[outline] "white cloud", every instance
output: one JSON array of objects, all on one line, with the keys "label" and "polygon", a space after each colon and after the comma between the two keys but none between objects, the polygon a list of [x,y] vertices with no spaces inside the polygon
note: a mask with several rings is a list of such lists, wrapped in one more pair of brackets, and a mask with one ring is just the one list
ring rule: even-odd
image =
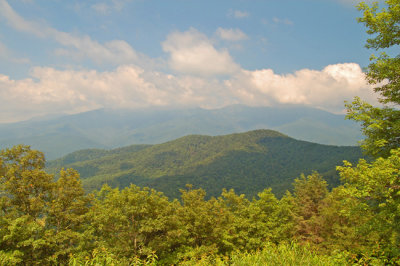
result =
[{"label": "white cloud", "polygon": [[8,2],[4,0],[0,0],[0,14],[5,17],[10,25],[11,26],[19,31],[28,32],[35,35],[39,37],[45,37],[45,31],[43,31],[43,27],[37,23],[32,21],[27,21],[17,14],[8,3]]},{"label": "white cloud", "polygon": [[[119,39],[100,43],[87,36],[81,36],[59,31],[46,25],[26,20],[17,14],[5,0],[0,0],[0,13],[14,29],[57,41],[62,48],[56,50],[56,54],[74,57],[80,59],[88,58],[96,63],[111,63],[117,66],[114,71],[102,72],[91,70],[62,70],[46,67],[33,68],[29,78],[15,80],[0,73],[0,121],[20,120],[39,115],[61,112],[74,113],[102,107],[118,107],[173,106],[181,105],[213,108],[238,103],[251,105],[300,104],[319,107],[329,111],[340,112],[343,108],[343,100],[351,100],[356,94],[372,103],[376,102],[377,95],[373,95],[371,87],[366,83],[364,75],[359,65],[352,63],[330,65],[321,70],[302,69],[291,74],[276,74],[272,69],[262,69],[253,71],[242,69],[233,59],[226,49],[217,49],[210,38],[195,29],[171,33],[162,44],[163,50],[169,54],[168,62],[170,67],[179,74],[175,75],[154,71],[154,65],[146,69],[133,65],[143,61],[128,43]],[[220,28],[215,32],[221,39],[234,41],[244,39],[246,35],[238,29],[226,29]],[[9,53],[6,46],[0,42],[0,57],[6,57]]]},{"label": "white cloud", "polygon": [[5,0],[0,0],[0,12],[7,20],[10,25],[17,30],[29,33],[42,38],[52,38],[64,47],[56,50],[56,54],[75,58],[75,59],[80,60],[87,58],[97,63],[125,64],[135,62],[138,58],[136,51],[126,42],[122,40],[114,40],[101,44],[87,36],[79,36],[57,30],[46,25],[40,24],[34,21],[28,21],[17,14]]},{"label": "white cloud", "polygon": [[225,29],[220,27],[216,30],[216,34],[220,39],[230,41],[239,41],[248,39],[248,37],[244,32],[239,29]]},{"label": "white cloud", "polygon": [[207,36],[192,28],[185,32],[175,32],[168,35],[166,40],[162,44],[163,50],[171,55],[170,56],[169,63],[171,68],[176,71],[182,73],[204,76],[223,75],[232,74],[239,70],[239,66],[234,61],[226,49],[217,50]]},{"label": "white cloud", "polygon": [[238,75],[231,80],[225,82],[232,92],[239,100],[242,104],[257,105],[290,104],[300,104],[312,106],[335,112],[341,112],[344,107],[343,100],[352,100],[355,95],[359,96],[371,102],[376,102],[376,95],[373,94],[371,86],[366,83],[364,74],[358,64],[352,63],[328,65],[321,71],[306,69],[299,70],[293,74],[279,75],[270,69],[251,71],[244,70]]},{"label": "white cloud", "polygon": [[118,65],[121,64],[134,62],[139,58],[136,52],[127,42],[120,40],[114,40],[101,44],[93,40],[88,36],[74,36],[68,33],[56,31],[52,31],[53,38],[61,44],[70,49],[60,48],[55,51],[56,55],[71,56],[78,60],[81,60],[87,58],[99,64],[110,63]]},{"label": "white cloud", "polygon": [[176,76],[153,71],[147,71],[132,65],[125,65],[117,68],[113,71],[107,72],[99,72],[92,70],[77,71],[73,70],[61,70],[45,67],[37,67],[32,70],[30,79],[13,80],[7,76],[0,74],[0,122],[16,121],[50,113],[75,113],[103,107],[116,108],[135,108],[151,106],[191,106],[212,107],[225,105],[232,102],[219,81],[190,76]]},{"label": "white cloud", "polygon": [[121,66],[112,71],[102,72],[91,70],[61,70],[45,67],[37,67],[32,70],[30,78],[14,80],[7,76],[0,74],[0,122],[25,119],[35,116],[53,113],[75,113],[103,107],[116,108],[133,108],[155,106],[198,106],[208,108],[215,108],[237,103],[255,106],[271,106],[281,104],[301,104],[316,107],[335,112],[341,112],[344,107],[343,100],[352,100],[355,94],[372,103],[376,103],[376,96],[372,92],[372,88],[366,84],[362,70],[358,64],[348,63],[330,65],[321,70],[302,69],[292,74],[282,75],[276,74],[272,69],[264,69],[252,71],[242,70],[230,78],[222,81],[211,78],[167,74],[154,71],[148,71],[133,65],[127,65]]}]

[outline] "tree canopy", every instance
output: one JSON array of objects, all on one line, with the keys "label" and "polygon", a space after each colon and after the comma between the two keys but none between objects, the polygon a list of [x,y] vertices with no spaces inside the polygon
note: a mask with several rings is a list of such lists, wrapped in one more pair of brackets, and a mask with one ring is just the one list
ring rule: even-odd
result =
[{"label": "tree canopy", "polygon": [[359,4],[358,9],[363,12],[363,16],[358,20],[367,27],[367,33],[372,36],[367,41],[366,47],[380,52],[379,56],[372,54],[370,58],[371,62],[366,70],[366,75],[367,79],[370,84],[376,85],[374,89],[380,95],[379,100],[383,105],[383,107],[375,107],[363,101],[359,98],[355,98],[354,102],[346,105],[348,109],[348,118],[358,121],[362,123],[362,130],[366,138],[361,145],[367,153],[375,157],[383,156],[387,158],[390,154],[390,150],[400,147],[400,112],[399,108],[400,102],[400,54],[396,54],[392,51],[400,44],[400,0],[386,0],[383,8],[376,3],[369,5],[363,2]]}]

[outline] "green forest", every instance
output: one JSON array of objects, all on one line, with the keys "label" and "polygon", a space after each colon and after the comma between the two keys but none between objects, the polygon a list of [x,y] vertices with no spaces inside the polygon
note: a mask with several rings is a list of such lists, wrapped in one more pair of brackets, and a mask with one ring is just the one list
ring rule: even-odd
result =
[{"label": "green forest", "polygon": [[[371,63],[366,71],[368,81],[375,86],[382,106],[375,107],[357,98],[351,103],[347,103],[348,118],[360,122],[365,138],[361,146],[367,157],[356,162],[345,161],[335,166],[342,183],[330,189],[324,176],[316,171],[295,177],[292,188],[278,198],[268,186],[252,197],[230,190],[222,189],[218,195],[207,197],[207,190],[189,185],[180,190],[179,199],[170,199],[161,192],[132,184],[123,188],[113,188],[105,184],[100,189],[90,193],[86,192],[78,171],[70,168],[58,170],[56,175],[47,171],[44,154],[21,144],[0,152],[0,265],[248,265],[400,265],[400,109],[400,57],[383,53],[371,57]],[[386,0],[386,8],[382,9],[376,4],[369,5],[362,3],[358,6],[364,15],[358,20],[368,28],[367,33],[372,36],[367,42],[367,48],[378,50],[400,45],[400,0]],[[94,160],[102,157],[104,152],[94,153],[80,154]],[[208,159],[200,153],[193,159],[199,162]],[[259,149],[263,147],[250,144],[243,149]],[[150,148],[146,146],[131,146],[138,151]],[[164,176],[151,168],[149,175]],[[164,161],[161,157],[159,162],[169,162],[167,155]]]},{"label": "green forest", "polygon": [[339,185],[339,178],[334,168],[345,159],[355,163],[363,155],[359,147],[343,147],[323,145],[292,139],[278,132],[270,130],[256,130],[248,132],[215,137],[196,135],[192,135],[161,144],[153,145],[136,145],[110,150],[95,149],[78,151],[56,160],[46,163],[46,169],[49,173],[56,174],[63,168],[73,168],[79,172],[85,191],[99,190],[104,183],[114,187],[124,188],[133,183],[141,187],[149,187],[164,193],[169,199],[180,198],[179,189],[184,189],[186,184],[191,184],[196,188],[202,188],[207,191],[207,199],[212,196],[218,197],[223,189],[234,189],[237,194],[244,194],[250,199],[265,188],[269,186],[277,197],[283,196],[286,190],[291,190],[293,179],[302,173],[309,174],[314,170],[322,174],[331,186]]},{"label": "green forest", "polygon": [[194,189],[189,185],[181,191],[180,199],[170,200],[157,190],[131,185],[121,190],[104,185],[98,192],[88,194],[84,191],[78,172],[72,169],[61,170],[57,180],[44,170],[45,161],[42,153],[21,145],[1,152],[0,237],[0,260],[3,265],[67,264],[72,265],[132,265],[211,264],[230,265],[267,264],[277,265],[284,260],[295,265],[338,265],[355,263],[379,265],[400,263],[399,190],[400,149],[392,150],[390,156],[369,162],[361,158],[357,165],[346,162],[337,168],[344,184],[329,191],[325,179],[316,172],[296,178],[293,184],[293,192],[287,192],[280,200],[269,189],[265,189],[249,201],[244,194],[238,195],[232,190],[223,190],[218,197],[205,198],[206,190]]}]

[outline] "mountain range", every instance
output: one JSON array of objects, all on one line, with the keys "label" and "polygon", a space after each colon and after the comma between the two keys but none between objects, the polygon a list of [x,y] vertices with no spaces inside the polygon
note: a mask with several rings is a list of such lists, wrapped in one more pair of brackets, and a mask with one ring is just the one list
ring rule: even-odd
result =
[{"label": "mountain range", "polygon": [[362,156],[360,148],[353,146],[345,146],[323,145],[294,139],[276,131],[268,130],[256,130],[254,131],[217,136],[191,135],[160,144],[150,145],[133,145],[112,150],[94,149],[81,150],[47,163],[48,172],[56,173],[63,168],[75,168],[81,175],[84,187],[88,191],[98,189],[104,184],[122,188],[128,186],[132,183],[142,187],[147,186],[163,192],[170,198],[179,198],[179,189],[184,189],[186,184],[193,184],[195,188],[202,188],[206,190],[209,196],[219,196],[223,188],[233,189],[239,194],[244,194],[251,198],[264,189],[270,187],[277,196],[282,196],[285,191],[290,189],[294,179],[299,177],[303,173],[307,175],[315,171],[320,172],[332,187],[340,183],[334,166],[341,165],[343,160],[355,162]]},{"label": "mountain range", "polygon": [[6,148],[18,144],[25,144],[44,152],[47,159],[54,159],[75,151],[89,148],[110,149],[136,144],[158,144],[192,134],[198,134],[214,136],[227,134],[244,132],[257,129],[273,129],[297,139],[323,144],[340,145],[356,145],[358,140],[362,138],[358,125],[351,121],[345,120],[343,115],[334,114],[313,108],[294,106],[266,107],[251,107],[239,105],[235,105],[219,109],[210,110],[198,108],[188,109],[147,109],[123,110],[101,109],[77,114],[43,118],[14,123],[0,124],[0,149]]}]

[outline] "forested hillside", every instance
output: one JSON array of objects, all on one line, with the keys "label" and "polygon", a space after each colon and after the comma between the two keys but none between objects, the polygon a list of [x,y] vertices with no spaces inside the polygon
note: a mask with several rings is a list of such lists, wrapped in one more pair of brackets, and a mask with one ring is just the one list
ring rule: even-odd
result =
[{"label": "forested hillside", "polygon": [[326,182],[321,175],[315,172],[307,176],[302,175],[293,180],[293,193],[287,192],[280,200],[267,187],[250,200],[232,190],[222,190],[218,196],[206,199],[206,191],[188,186],[180,191],[180,200],[170,200],[162,193],[152,189],[139,187],[134,185],[121,189],[104,186],[94,193],[86,194],[82,188],[79,173],[71,169],[60,171],[58,180],[44,170],[44,155],[25,146],[17,146],[0,152],[0,264],[6,265],[222,265],[396,265],[400,263],[398,222],[400,150],[393,150],[390,157],[377,159],[371,163],[361,160],[354,166],[348,162],[337,168],[344,184],[329,192]]},{"label": "forested hillside", "polygon": [[254,196],[264,188],[271,187],[275,195],[282,196],[285,191],[290,188],[293,180],[301,174],[309,174],[313,171],[318,171],[323,174],[330,184],[335,186],[339,184],[339,179],[334,166],[341,164],[344,159],[355,162],[362,156],[361,151],[358,147],[342,147],[317,144],[293,139],[276,131],[266,130],[257,130],[244,133],[212,137],[210,136],[192,135],[158,145],[136,145],[107,151],[103,150],[86,150],[75,152],[57,160],[48,162],[47,167],[50,172],[55,173],[64,168],[74,168],[80,173],[84,186],[87,191],[100,188],[104,184],[108,184],[113,187],[125,188],[132,183],[142,187],[147,186],[163,192],[170,198],[176,198],[180,196],[179,189],[184,188],[186,184],[192,184],[197,188],[204,188],[207,192],[207,196],[218,196],[223,188],[233,189],[240,194],[245,194],[250,198]]},{"label": "forested hillside", "polygon": [[220,135],[244,132],[256,129],[272,129],[286,134],[294,138],[323,144],[342,145],[356,145],[358,140],[362,139],[358,125],[351,121],[346,121],[343,115],[339,115],[313,108],[297,106],[257,107],[251,107],[240,105],[236,105],[218,109],[208,110],[199,108],[177,109],[152,109],[122,110],[102,109],[71,115],[67,115],[56,117],[44,117],[39,119],[9,124],[0,124],[0,149],[23,143],[44,152],[47,159],[55,159],[77,150],[92,148],[105,148],[110,149],[135,144],[158,144],[192,134],[213,135]]}]

